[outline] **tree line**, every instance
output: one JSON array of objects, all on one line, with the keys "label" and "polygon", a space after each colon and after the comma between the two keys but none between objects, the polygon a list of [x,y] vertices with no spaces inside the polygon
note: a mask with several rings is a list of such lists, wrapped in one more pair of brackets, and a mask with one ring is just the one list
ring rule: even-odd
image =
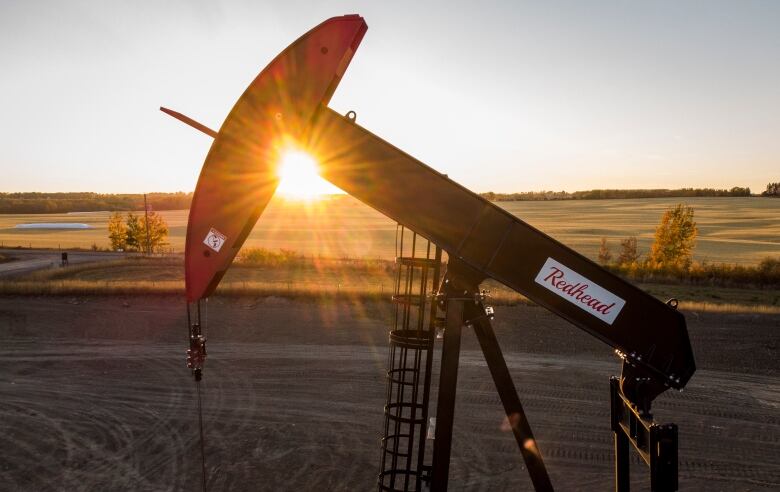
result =
[{"label": "tree line", "polygon": [[[0,213],[13,214],[56,213],[106,211],[135,211],[144,210],[144,194],[104,194],[89,192],[72,192],[52,193],[24,192],[22,193],[0,193]],[[189,208],[193,193],[175,192],[177,193],[151,193],[146,196],[150,207],[154,210],[181,210]]]},{"label": "tree line", "polygon": [[751,191],[749,187],[740,187],[736,186],[729,189],[701,188],[659,189],[598,189],[572,192],[560,191],[551,191],[508,193],[497,193],[491,192],[481,193],[481,196],[491,201],[532,201],[555,200],[586,200],[609,199],[656,198],[723,197],[751,197]]},{"label": "tree line", "polygon": [[780,182],[775,182],[767,184],[766,191],[762,192],[762,196],[780,197]]},{"label": "tree line", "polygon": [[[0,213],[11,214],[59,213],[105,211],[117,212],[140,211],[144,209],[143,194],[103,194],[91,192],[61,192],[57,193],[20,192],[16,193],[0,193]],[[573,192],[559,191],[540,191],[509,193],[486,192],[479,195],[491,201],[528,201],[616,199],[647,198],[706,197],[746,197],[752,195],[749,187],[733,187],[729,189],[701,188],[661,189],[599,189]],[[151,193],[147,195],[150,208],[154,210],[184,210],[189,209],[193,193],[177,192],[173,193]],[[769,183],[761,196],[780,197],[780,182]]]}]

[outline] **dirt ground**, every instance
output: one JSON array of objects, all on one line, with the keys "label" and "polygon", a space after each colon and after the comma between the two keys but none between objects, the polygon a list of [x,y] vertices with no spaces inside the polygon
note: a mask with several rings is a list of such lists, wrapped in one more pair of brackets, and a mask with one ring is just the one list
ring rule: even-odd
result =
[{"label": "dirt ground", "polygon": [[[199,490],[200,472],[196,391],[184,362],[187,329],[183,301],[176,298],[127,297],[49,298],[0,297],[0,490]],[[202,389],[209,490],[376,490],[385,388],[384,374],[391,304],[371,303],[295,301],[273,298],[212,299],[207,308],[209,352]],[[680,490],[768,491],[780,489],[780,381],[778,362],[780,315],[686,313],[699,369],[684,392],[667,392],[656,401],[656,420],[678,423],[680,431]],[[538,307],[497,307],[496,330],[556,490],[609,490],[612,486],[612,439],[609,427],[608,377],[620,370],[610,348]],[[473,334],[464,329],[449,490],[532,490],[512,435],[502,429],[503,411]],[[634,455],[632,479],[636,490],[649,490],[647,470]]]}]

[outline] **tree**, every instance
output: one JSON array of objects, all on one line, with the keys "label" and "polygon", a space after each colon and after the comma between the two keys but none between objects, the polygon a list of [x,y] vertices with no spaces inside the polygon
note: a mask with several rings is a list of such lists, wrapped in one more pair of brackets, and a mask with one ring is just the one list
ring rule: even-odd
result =
[{"label": "tree", "polygon": [[780,196],[780,182],[768,183],[766,189],[761,195],[766,196],[776,197]]},{"label": "tree", "polygon": [[638,260],[639,256],[637,249],[637,244],[636,237],[632,236],[620,241],[621,249],[618,259],[618,264],[622,265],[626,264],[629,265],[634,263]]},{"label": "tree", "polygon": [[[146,216],[127,213],[127,236],[126,245],[129,250],[138,251],[146,251],[147,247],[147,221]],[[151,253],[163,246],[167,244],[166,240],[169,232],[168,226],[162,216],[150,211],[148,214],[148,232],[149,230],[148,245]]]},{"label": "tree", "polygon": [[111,245],[112,250],[123,250],[127,249],[127,226],[124,221],[121,214],[116,212],[110,216],[108,223],[108,235]]},{"label": "tree", "polygon": [[751,195],[750,188],[748,187],[737,187],[735,186],[729,190],[729,195],[732,196],[749,196]]},{"label": "tree", "polygon": [[[169,234],[169,230],[166,222],[162,216],[154,212],[150,211],[148,214],[148,223],[150,253],[157,251],[163,246],[168,244],[166,240]],[[146,231],[146,224],[144,221],[144,234]],[[144,236],[144,241],[146,241],[146,236]]]},{"label": "tree", "polygon": [[694,211],[690,206],[679,204],[665,212],[655,233],[655,238],[651,250],[650,261],[657,266],[674,266],[688,269],[692,261],[692,256],[698,231],[694,217]]},{"label": "tree", "polygon": [[599,251],[598,255],[598,259],[601,264],[604,265],[608,264],[612,257],[607,241],[607,237],[602,237]]},{"label": "tree", "polygon": [[133,251],[140,251],[144,248],[142,240],[145,239],[145,231],[141,224],[140,218],[131,212],[127,214],[126,225],[127,234],[126,245],[128,250]]}]

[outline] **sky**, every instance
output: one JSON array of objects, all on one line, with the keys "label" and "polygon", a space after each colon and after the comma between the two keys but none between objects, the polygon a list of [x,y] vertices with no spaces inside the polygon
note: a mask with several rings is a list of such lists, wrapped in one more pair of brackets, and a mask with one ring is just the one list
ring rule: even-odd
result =
[{"label": "sky", "polygon": [[212,139],[158,111],[163,104],[217,130],[238,97],[267,63],[297,37],[327,18],[350,13],[362,14],[370,27],[329,106],[340,112],[356,111],[359,124],[477,193],[606,188],[750,187],[756,193],[780,175],[780,1],[733,1],[411,2],[187,1],[0,1],[0,191],[88,191],[116,193],[193,190]]}]

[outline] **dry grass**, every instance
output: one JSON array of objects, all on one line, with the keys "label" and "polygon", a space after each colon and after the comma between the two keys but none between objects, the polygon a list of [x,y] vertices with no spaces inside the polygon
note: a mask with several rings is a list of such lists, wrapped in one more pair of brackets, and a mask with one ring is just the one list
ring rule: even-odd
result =
[{"label": "dry grass", "polygon": [[184,284],[180,281],[152,282],[142,281],[130,282],[126,281],[108,282],[73,280],[32,280],[0,281],[0,294],[13,295],[106,295],[104,296],[131,294],[184,294]]},{"label": "dry grass", "polygon": [[[263,251],[257,264],[237,263],[230,269],[217,290],[217,295],[232,296],[281,296],[295,298],[346,298],[358,300],[377,299],[388,299],[394,287],[393,263],[385,261],[304,257],[283,252],[278,256]],[[18,278],[0,282],[0,294],[31,295],[132,295],[139,294],[184,295],[183,264],[181,257],[146,258],[132,257],[118,260],[82,264],[40,271]],[[780,289],[751,289],[679,284],[646,283],[637,285],[650,294],[664,301],[674,297],[681,300],[681,308],[688,311],[777,314],[780,310]],[[489,303],[499,305],[532,304],[528,299],[496,282],[489,280],[482,286],[490,291]]]},{"label": "dry grass", "polygon": [[[260,297],[275,296],[296,299],[307,299],[318,300],[327,299],[336,300],[341,299],[355,301],[389,301],[391,291],[387,283],[378,283],[363,285],[315,282],[308,283],[243,281],[221,283],[215,295],[234,297]],[[184,284],[182,280],[152,281],[91,281],[66,279],[61,280],[34,280],[0,281],[0,295],[91,295],[102,296],[125,295],[184,295]],[[780,305],[719,303],[703,301],[681,301],[679,307],[682,311],[697,312],[760,314],[774,315],[780,314]],[[487,304],[500,305],[535,304],[523,296],[505,288],[498,288],[490,292]]]},{"label": "dry grass", "polygon": [[24,276],[22,280],[31,281],[76,280],[109,283],[124,281],[151,280],[183,280],[183,261],[181,257],[167,257],[151,258],[138,256],[107,261],[89,262],[76,264],[63,268],[58,267],[49,269],[35,271]]},{"label": "dry grass", "polygon": [[621,276],[642,283],[656,283],[679,284],[726,287],[743,287],[776,288],[780,287],[780,256],[764,258],[756,265],[720,264],[711,264],[695,262],[689,266],[665,265],[653,265],[648,262],[636,262],[626,265],[607,265],[608,269]]},{"label": "dry grass", "polygon": [[708,302],[693,302],[681,301],[678,307],[681,311],[698,312],[725,313],[736,314],[770,314],[775,315],[780,314],[780,306],[762,305],[746,305],[725,303],[719,304]]},{"label": "dry grass", "polygon": [[[647,254],[655,229],[665,209],[681,201],[693,206],[700,232],[694,258],[701,262],[720,263],[757,264],[762,258],[780,255],[780,200],[765,198],[672,198],[667,199],[593,200],[575,200],[544,202],[501,202],[497,204],[528,223],[587,256],[596,259],[601,237],[607,237],[614,253],[623,237],[636,236],[640,253]],[[247,239],[246,246],[266,248],[275,251],[282,249],[297,251],[307,256],[339,258],[379,258],[393,261],[395,246],[395,222],[354,199],[345,197],[314,203],[288,202],[276,197],[270,204]],[[0,245],[57,248],[108,246],[107,231],[108,213],[85,213],[81,214],[19,215],[0,215]],[[183,251],[188,211],[161,211],[171,230],[169,241],[176,251]],[[14,229],[15,223],[36,222],[79,222],[91,224],[94,229],[74,231],[41,231]]]},{"label": "dry grass", "polygon": [[[125,295],[184,295],[184,281],[102,281],[60,280],[38,281],[20,280],[22,281],[0,281],[0,295],[93,295],[102,296]],[[307,284],[284,282],[234,282],[221,284],[215,294],[221,296],[251,296],[255,297],[276,296],[294,298],[308,298],[315,299],[326,298],[333,299],[340,298],[365,300],[389,298],[390,291],[379,284],[369,288],[337,284],[311,283]]]}]

